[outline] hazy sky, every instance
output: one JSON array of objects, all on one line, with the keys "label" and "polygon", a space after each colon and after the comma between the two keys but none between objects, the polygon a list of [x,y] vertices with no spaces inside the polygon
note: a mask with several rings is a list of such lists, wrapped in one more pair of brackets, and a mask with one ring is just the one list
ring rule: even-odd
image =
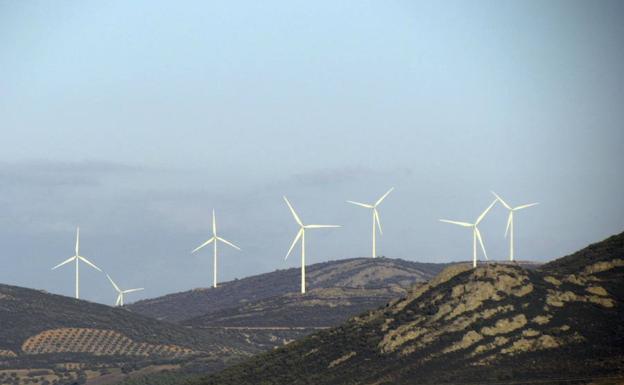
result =
[{"label": "hazy sky", "polygon": [[[551,260],[624,229],[624,184],[621,170],[624,159],[624,3],[620,1],[482,1],[478,2],[354,1],[132,1],[0,1],[0,282],[73,295],[73,268],[49,269],[72,254],[76,225],[81,225],[82,253],[111,274],[121,286],[148,288],[128,301],[211,284],[211,250],[190,256],[189,251],[210,236],[210,210],[216,208],[222,236],[242,246],[242,252],[222,247],[219,276],[224,280],[300,265],[298,253],[283,261],[297,228],[281,197],[287,194],[305,222],[342,224],[346,227],[308,233],[308,263],[370,255],[370,214],[344,200],[373,201],[391,186],[397,187],[380,208],[384,234],[379,243],[379,254],[419,261],[452,261],[470,257],[471,231],[437,221],[442,218],[472,221],[491,201],[493,189],[515,205],[539,200],[540,204],[517,215],[517,253],[520,258]],[[491,258],[506,257],[505,211],[500,205],[483,221],[482,230]],[[83,267],[83,298],[110,303],[116,298],[105,276]]]}]

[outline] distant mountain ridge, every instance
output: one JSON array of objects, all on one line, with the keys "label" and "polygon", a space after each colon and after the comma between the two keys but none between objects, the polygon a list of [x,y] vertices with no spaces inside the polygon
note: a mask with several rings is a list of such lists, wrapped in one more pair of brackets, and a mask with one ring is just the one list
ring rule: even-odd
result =
[{"label": "distant mountain ridge", "polygon": [[386,306],[355,317],[338,327],[321,331],[273,351],[259,355],[196,383],[201,385],[288,384],[376,384],[482,384],[531,383],[537,381],[552,383],[594,383],[593,379],[616,377],[624,380],[624,232],[534,270],[508,264],[484,264],[475,269],[465,264],[450,266],[428,283],[416,284],[404,298],[392,301]]},{"label": "distant mountain ridge", "polygon": [[[200,318],[205,315],[231,311],[238,308],[245,308],[272,298],[299,294],[300,268],[290,268],[222,283],[216,288],[197,289],[156,298],[139,301],[127,307],[134,312],[159,319],[191,325],[196,323],[186,321]],[[413,283],[425,281],[434,276],[447,265],[441,264],[412,262],[399,259],[381,258],[353,258],[320,263],[307,266],[307,285],[308,291],[319,294],[319,290],[334,288],[349,288],[370,290],[374,298],[380,298],[373,307],[406,291]],[[367,292],[361,292],[362,296],[367,297]]]}]

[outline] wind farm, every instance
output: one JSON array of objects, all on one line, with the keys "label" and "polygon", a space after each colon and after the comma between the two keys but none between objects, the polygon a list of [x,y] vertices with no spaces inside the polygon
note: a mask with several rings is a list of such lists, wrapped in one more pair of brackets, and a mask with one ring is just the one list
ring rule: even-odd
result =
[{"label": "wind farm", "polygon": [[293,2],[162,1],[58,2],[23,0],[0,3],[0,385],[624,385],[624,181],[621,170],[624,162],[624,1],[505,1]]},{"label": "wind farm", "polygon": [[[575,376],[591,372],[594,379],[617,373],[618,366],[608,358],[622,349],[611,338],[584,326],[597,323],[606,330],[616,324],[620,313],[604,314],[586,308],[588,303],[606,313],[624,300],[615,294],[620,291],[622,259],[615,258],[624,248],[623,233],[543,266],[514,259],[514,213],[538,204],[530,203],[513,207],[492,191],[495,198],[472,222],[439,219],[444,222],[472,230],[472,258],[458,262],[422,264],[376,256],[376,234],[383,234],[378,207],[395,189],[391,187],[373,203],[346,202],[372,211],[372,256],[310,265],[310,279],[306,275],[306,230],[343,227],[335,224],[306,224],[286,196],[282,197],[298,229],[285,256],[286,260],[300,242],[301,266],[291,269],[217,284],[218,242],[243,251],[219,234],[215,209],[211,215],[212,236],[193,250],[192,255],[212,243],[213,249],[213,280],[211,289],[173,294],[126,304],[127,294],[142,292],[144,288],[125,289],[80,253],[80,229],[76,229],[75,254],[52,269],[75,262],[75,302],[22,288],[0,285],[0,301],[19,297],[26,307],[11,305],[8,313],[0,307],[0,317],[13,326],[0,336],[11,343],[0,342],[0,353],[10,365],[33,366],[41,353],[50,358],[39,372],[41,385],[50,378],[62,384],[65,376],[53,368],[66,364],[64,354],[71,353],[95,374],[87,375],[71,370],[67,381],[133,384],[125,365],[153,371],[146,381],[197,385],[273,383],[269,373],[279,371],[281,377],[275,384],[293,383],[311,374],[315,383],[329,385],[343,380],[379,383],[380,376],[360,377],[364,367],[380,372],[382,367],[402,382],[422,378],[434,381],[453,379],[427,363],[446,357],[455,373],[465,373],[449,354],[477,344],[463,359],[488,371],[478,371],[480,378],[497,378],[508,369],[507,358],[519,356],[522,375],[531,378],[536,356],[542,357],[541,373],[560,374],[562,370],[554,363],[566,349],[581,342],[578,336],[600,342],[599,347],[585,349],[609,363],[605,368],[588,363],[585,356],[569,358],[575,365]],[[79,265],[80,261],[104,274],[115,292],[114,311],[79,300]],[[510,236],[509,262],[489,259],[480,227],[498,202],[507,210],[505,236]],[[574,326],[565,325],[554,334],[550,321],[572,323],[564,308],[576,303],[576,317],[584,321]],[[260,358],[267,369],[250,377],[249,365],[257,366]],[[293,361],[275,357],[278,351],[299,357]],[[54,302],[56,307],[41,315],[41,304]],[[478,243],[486,262],[478,263]],[[397,354],[409,369],[397,367]],[[0,380],[8,376],[0,362]],[[39,315],[29,320],[31,308]],[[306,362],[298,359],[307,354],[312,356]],[[336,335],[338,345],[326,335]],[[14,382],[21,385],[22,377],[16,376]],[[92,371],[105,366],[105,373]],[[82,316],[80,308],[90,309]],[[308,353],[299,351],[302,343]],[[504,332],[505,337],[490,338]],[[299,285],[294,284],[299,270]],[[198,369],[204,377],[194,376]],[[482,352],[494,352],[484,358]],[[463,334],[466,327],[475,329]]]},{"label": "wind farm", "polygon": [[[536,359],[526,357],[543,357],[542,370],[558,370],[552,360],[560,356],[560,349],[575,344],[578,333],[602,342],[603,349],[593,349],[587,354],[602,356],[616,348],[606,336],[582,325],[575,325],[573,330],[566,328],[556,336],[551,335],[550,318],[570,322],[564,307],[577,303],[611,310],[620,300],[615,293],[621,285],[621,260],[613,257],[624,249],[624,234],[620,234],[541,267],[521,263],[503,264],[492,262],[475,267],[465,262],[445,264],[421,264],[385,258],[364,258],[311,265],[315,290],[294,296],[294,291],[280,295],[282,284],[291,287],[294,274],[286,272],[247,280],[226,282],[204,293],[215,292],[206,302],[197,302],[197,294],[193,292],[126,305],[123,295],[144,289],[122,289],[108,274],[104,274],[118,295],[114,304],[121,313],[114,313],[114,319],[122,325],[134,325],[139,331],[146,327],[167,345],[154,344],[146,335],[108,323],[111,316],[104,306],[83,301],[69,302],[60,297],[25,289],[0,285],[0,300],[15,298],[27,308],[7,313],[0,308],[0,319],[10,320],[33,309],[53,303],[50,314],[20,323],[39,325],[37,334],[26,334],[14,320],[8,332],[0,331],[0,352],[14,352],[15,344],[4,345],[1,340],[12,333],[25,339],[20,352],[7,361],[26,364],[42,353],[61,359],[64,351],[84,354],[86,367],[106,366],[113,369],[121,356],[124,362],[135,362],[134,351],[140,348],[143,362],[184,362],[197,369],[208,346],[215,343],[242,350],[216,369],[212,366],[201,370],[213,376],[204,379],[188,377],[184,370],[173,375],[166,371],[148,378],[152,381],[165,381],[175,384],[191,379],[193,384],[249,384],[267,380],[268,371],[248,378],[248,367],[263,359],[270,371],[278,370],[287,375],[286,383],[295,380],[307,372],[320,384],[332,384],[339,378],[359,379],[362,367],[385,367],[397,373],[398,378],[412,379],[414,375],[434,379],[447,378],[432,366],[417,364],[424,357],[445,357],[465,344],[454,323],[428,313],[433,301],[443,300],[443,311],[460,314],[459,320],[477,328],[477,352],[490,346],[485,338],[496,330],[505,330],[506,340],[495,340],[497,361],[520,354],[522,373],[529,373]],[[289,344],[295,338],[314,351],[309,361],[292,363],[276,357],[274,352],[284,349],[300,358],[300,344]],[[425,334],[412,343],[395,337],[412,330],[411,317],[431,317],[421,332]],[[577,316],[607,327],[618,315],[603,316],[584,305],[577,309]],[[368,329],[375,348],[359,344],[335,344],[328,340],[326,330],[338,334],[337,340],[362,340],[361,332]],[[347,365],[340,362],[323,371],[317,366],[337,353],[356,358]],[[574,359],[577,374],[590,371],[598,378],[612,372],[598,371],[591,363]],[[402,314],[391,319],[388,329],[368,328],[389,314]],[[503,364],[486,364],[488,372],[479,371],[486,378],[499,375]],[[395,354],[401,354],[412,372],[406,372],[396,367]],[[574,276],[576,288],[566,294],[558,286]],[[476,316],[465,316],[464,299],[477,308]],[[422,341],[432,345],[438,353],[423,356]],[[52,369],[40,369],[37,373],[60,379],[60,375]],[[488,206],[471,226],[479,225],[496,201]],[[250,302],[241,300],[268,290],[273,292]],[[293,207],[291,213],[304,232],[306,226]],[[70,372],[69,381],[86,380],[77,372]],[[365,358],[371,348],[381,355],[379,359]],[[501,311],[504,316],[494,323],[487,318]],[[110,369],[118,381],[125,378],[120,370]],[[422,314],[404,313],[415,304]],[[597,282],[597,273],[602,277],[600,289],[588,282]],[[265,358],[243,358],[267,351]],[[527,336],[542,336],[526,346]],[[520,299],[523,303],[515,314],[513,304]],[[172,312],[167,306],[186,303]],[[94,375],[85,381],[100,381],[100,376]],[[217,299],[231,300],[215,307]],[[397,291],[396,282],[404,282],[401,291]],[[574,293],[572,303],[566,306],[570,293]],[[578,271],[578,263],[591,268]],[[425,269],[431,269],[430,275],[420,276]],[[209,352],[218,357],[220,347]],[[191,308],[196,315],[183,316]],[[86,308],[85,318],[77,313]],[[414,292],[410,282],[421,289]],[[0,368],[0,379],[7,376]],[[474,354],[466,356],[476,363]],[[190,344],[184,337],[197,340]],[[505,348],[508,340],[516,342]],[[360,319],[363,310],[369,315]],[[306,296],[310,304],[300,300]],[[451,367],[459,368],[451,359]],[[62,316],[53,315],[62,309]]]}]

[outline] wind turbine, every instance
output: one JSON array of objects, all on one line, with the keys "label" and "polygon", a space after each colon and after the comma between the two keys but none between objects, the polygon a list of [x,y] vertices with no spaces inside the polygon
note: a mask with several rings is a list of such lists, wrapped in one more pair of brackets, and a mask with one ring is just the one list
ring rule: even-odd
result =
[{"label": "wind turbine", "polygon": [[532,203],[519,206],[513,208],[508,204],[498,195],[492,191],[493,194],[496,198],[499,201],[509,210],[509,214],[505,232],[505,237],[507,237],[507,234],[510,233],[510,253],[509,255],[510,261],[514,261],[514,226],[513,224],[514,212],[523,209],[534,206],[540,203]]},{"label": "wind turbine", "polygon": [[285,259],[287,259],[297,242],[301,239],[301,293],[304,294],[306,289],[305,278],[305,229],[330,228],[342,227],[338,225],[304,225],[299,217],[286,197],[283,197],[295,220],[300,227],[289,249]]},{"label": "wind turbine", "polygon": [[212,214],[212,224],[213,236],[208,240],[193,250],[191,253],[195,253],[207,245],[213,242],[213,287],[216,288],[217,286],[217,245],[218,241],[222,242],[238,250],[242,250],[239,247],[228,241],[222,238],[217,235],[217,231],[216,218],[214,208]]},{"label": "wind turbine", "polygon": [[373,204],[369,204],[352,201],[346,201],[349,203],[369,209],[372,209],[372,217],[373,221],[372,226],[372,257],[376,259],[376,225],[379,230],[381,236],[383,233],[378,212],[377,207],[394,189],[394,187],[392,187]]},{"label": "wind turbine", "polygon": [[144,290],[144,288],[137,288],[133,289],[121,290],[108,274],[106,274],[107,277],[117,292],[118,294],[117,299],[115,303],[115,306],[123,306],[124,304],[124,294]]},{"label": "wind turbine", "polygon": [[102,270],[82,256],[79,255],[79,227],[77,227],[76,239],[75,250],[75,255],[71,257],[59,264],[52,268],[52,271],[70,262],[75,261],[75,298],[79,300],[79,262],[81,261],[99,271],[103,271]]},{"label": "wind turbine", "polygon": [[461,222],[442,219],[439,221],[458,225],[464,227],[469,227],[473,229],[473,267],[477,267],[477,239],[481,246],[484,255],[486,259],[488,259],[481,234],[478,228],[479,223],[480,223],[488,212],[495,204],[498,200],[494,200],[479,216],[474,223]]}]

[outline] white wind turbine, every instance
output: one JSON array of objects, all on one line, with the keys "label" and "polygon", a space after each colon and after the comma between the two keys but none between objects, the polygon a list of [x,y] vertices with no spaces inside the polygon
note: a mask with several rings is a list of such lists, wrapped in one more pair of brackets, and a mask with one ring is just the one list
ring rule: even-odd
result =
[{"label": "white wind turbine", "polygon": [[477,267],[477,239],[480,244],[483,251],[485,258],[488,259],[481,234],[478,228],[479,223],[480,223],[488,212],[495,204],[498,200],[494,200],[479,216],[474,223],[461,222],[442,219],[439,221],[449,223],[465,227],[469,227],[473,229],[473,267]]},{"label": "white wind turbine", "polygon": [[211,243],[213,243],[213,287],[216,288],[217,286],[217,244],[219,241],[224,243],[238,250],[242,250],[239,247],[228,241],[222,238],[217,235],[217,229],[215,212],[213,208],[212,215],[212,224],[213,236],[208,240],[193,250],[191,253],[194,253]]},{"label": "white wind turbine", "polygon": [[378,212],[377,207],[394,189],[394,187],[392,187],[373,204],[369,204],[352,201],[346,201],[349,203],[366,208],[371,209],[373,222],[372,223],[372,257],[376,259],[376,226],[379,230],[381,236],[383,233]]},{"label": "white wind turbine", "polygon": [[79,262],[81,261],[99,271],[103,271],[102,270],[82,256],[79,255],[79,227],[77,227],[76,239],[75,250],[75,255],[71,257],[59,264],[52,268],[52,270],[56,269],[70,262],[75,261],[75,298],[79,300]]},{"label": "white wind turbine", "polygon": [[144,290],[144,288],[137,288],[133,289],[121,290],[108,274],[106,274],[109,280],[118,294],[115,304],[115,306],[123,306],[124,304],[124,294]]},{"label": "white wind turbine", "polygon": [[295,237],[289,249],[285,259],[287,259],[297,242],[301,239],[301,293],[304,294],[306,289],[305,278],[305,229],[330,228],[342,227],[338,225],[304,225],[299,217],[286,197],[283,197],[293,216],[300,228]]},{"label": "white wind turbine", "polygon": [[523,209],[534,206],[540,203],[532,203],[519,206],[515,207],[512,207],[506,203],[503,199],[494,192],[492,192],[499,202],[509,210],[509,214],[505,232],[505,238],[509,232],[510,236],[510,252],[509,256],[511,262],[514,260],[514,226],[513,224],[514,212]]}]

